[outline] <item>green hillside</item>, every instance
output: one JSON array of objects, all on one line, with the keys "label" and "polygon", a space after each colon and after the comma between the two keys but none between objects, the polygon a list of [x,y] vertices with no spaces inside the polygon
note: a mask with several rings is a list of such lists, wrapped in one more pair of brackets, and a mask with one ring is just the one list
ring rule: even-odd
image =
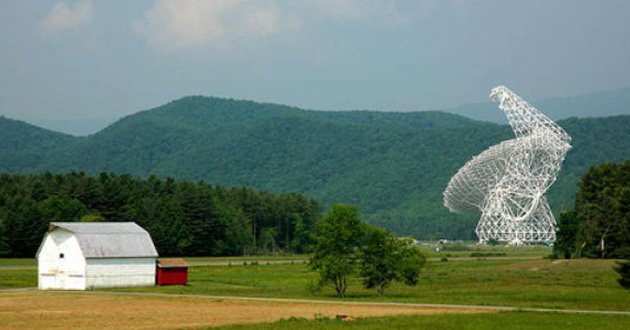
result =
[{"label": "green hillside", "polygon": [[[489,146],[512,136],[509,127],[475,121],[456,115],[439,112],[389,113],[360,111],[342,112],[310,111],[280,105],[204,97],[186,97],[155,109],[138,113],[120,120],[97,134],[84,138],[72,138],[41,130],[51,135],[50,140],[28,140],[35,152],[0,147],[0,171],[25,172],[82,170],[91,173],[109,171],[144,176],[151,174],[179,179],[203,179],[212,183],[238,186],[243,185],[274,192],[302,192],[326,204],[336,202],[357,204],[368,220],[401,233],[420,237],[441,236],[456,238],[474,238],[473,229],[479,215],[461,215],[449,213],[442,205],[442,193],[450,177],[469,159]],[[590,119],[569,119],[558,122],[574,137],[574,146],[558,181],[550,193],[550,202],[556,211],[570,205],[576,180],[592,165],[604,161],[619,161],[630,158],[630,116]],[[21,132],[3,134],[19,137],[22,131],[36,129],[32,127],[11,128]],[[32,155],[40,155],[36,161]]]},{"label": "green hillside", "polygon": [[38,167],[51,152],[69,144],[72,144],[81,139],[72,136],[43,129],[21,121],[9,119],[0,115],[0,169],[5,171],[14,172],[26,172],[31,171]]}]

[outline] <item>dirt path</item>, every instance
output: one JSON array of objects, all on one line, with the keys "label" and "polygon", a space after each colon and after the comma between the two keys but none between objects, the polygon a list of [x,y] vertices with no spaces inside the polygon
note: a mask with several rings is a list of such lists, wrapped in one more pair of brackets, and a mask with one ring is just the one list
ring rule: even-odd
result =
[{"label": "dirt path", "polygon": [[462,313],[488,313],[494,311],[472,308],[423,307],[398,305],[386,306],[366,304],[348,304],[335,302],[285,301],[230,299],[166,295],[131,295],[99,292],[89,293],[78,293],[26,291],[24,292],[4,292],[0,294],[0,329],[5,330],[32,329],[68,330],[83,329],[106,330],[131,329],[176,329],[251,323],[271,322],[290,317],[311,318],[318,316],[333,317],[337,315],[348,315],[352,317],[364,317],[411,314]]}]

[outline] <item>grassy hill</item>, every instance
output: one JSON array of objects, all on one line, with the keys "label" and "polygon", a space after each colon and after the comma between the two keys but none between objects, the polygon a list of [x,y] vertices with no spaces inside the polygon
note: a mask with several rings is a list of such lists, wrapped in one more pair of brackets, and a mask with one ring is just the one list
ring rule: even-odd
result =
[{"label": "grassy hill", "polygon": [[[393,229],[399,233],[421,237],[436,236],[471,238],[478,215],[461,215],[449,213],[442,205],[442,193],[450,177],[469,159],[489,146],[513,136],[508,127],[473,120],[457,115],[440,112],[391,113],[358,111],[346,112],[309,111],[286,106],[197,96],[183,98],[160,107],[125,117],[98,133],[84,138],[75,138],[0,118],[1,138],[13,139],[11,144],[0,143],[0,171],[25,172],[82,170],[88,172],[110,171],[145,176],[152,174],[164,177],[199,179],[226,185],[245,185],[274,192],[296,191],[306,193],[324,203],[340,202],[357,204],[369,221]],[[605,118],[583,119],[569,119],[558,122],[574,137],[574,146],[558,181],[550,193],[550,201],[555,210],[570,206],[576,181],[591,165],[606,161],[619,161],[630,158],[630,115]],[[21,143],[27,147],[16,148]]]}]

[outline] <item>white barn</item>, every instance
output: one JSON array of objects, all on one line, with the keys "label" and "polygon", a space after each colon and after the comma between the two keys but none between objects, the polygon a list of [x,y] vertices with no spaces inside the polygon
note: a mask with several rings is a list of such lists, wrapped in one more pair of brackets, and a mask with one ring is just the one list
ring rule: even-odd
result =
[{"label": "white barn", "polygon": [[50,289],[63,290],[83,290],[95,288],[141,286],[155,286],[157,252],[149,233],[133,222],[107,223],[78,223],[56,222],[51,224],[36,255],[38,262],[38,287],[42,290]]}]

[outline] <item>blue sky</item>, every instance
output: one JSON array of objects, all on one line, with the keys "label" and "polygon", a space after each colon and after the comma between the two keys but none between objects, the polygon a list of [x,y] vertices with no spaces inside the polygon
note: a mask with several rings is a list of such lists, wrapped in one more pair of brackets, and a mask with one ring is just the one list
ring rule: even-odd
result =
[{"label": "blue sky", "polygon": [[153,107],[183,96],[195,94],[273,102],[313,109],[367,109],[403,111],[447,108],[466,103],[487,101],[490,88],[503,83],[530,100],[600,91],[630,86],[630,1],[529,0],[525,1],[445,0],[411,1],[365,0],[266,0],[90,1],[38,1],[0,0],[0,115],[31,121],[112,119]]}]

